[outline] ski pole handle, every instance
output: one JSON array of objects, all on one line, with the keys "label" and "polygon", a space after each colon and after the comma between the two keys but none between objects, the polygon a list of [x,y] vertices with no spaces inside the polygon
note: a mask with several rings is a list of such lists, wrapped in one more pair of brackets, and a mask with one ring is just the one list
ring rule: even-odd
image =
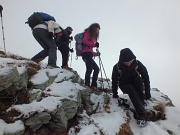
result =
[{"label": "ski pole handle", "polygon": [[0,4],[0,8],[1,18],[2,16],[2,12],[3,8]]}]

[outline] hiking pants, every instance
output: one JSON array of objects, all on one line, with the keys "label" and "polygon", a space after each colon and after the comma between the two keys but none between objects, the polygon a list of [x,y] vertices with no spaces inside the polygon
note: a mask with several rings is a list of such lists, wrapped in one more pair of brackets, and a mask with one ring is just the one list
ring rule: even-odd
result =
[{"label": "hiking pants", "polygon": [[86,67],[85,80],[85,84],[90,84],[90,76],[92,72],[92,70],[94,70],[92,80],[91,86],[97,87],[97,80],[99,72],[99,68],[98,66],[93,59],[93,56],[91,52],[86,52],[82,53],[82,58],[85,63]]},{"label": "hiking pants", "polygon": [[58,45],[58,50],[61,52],[62,56],[62,69],[64,66],[68,66],[68,61],[69,53],[69,49],[68,44],[64,43],[66,44],[62,44],[61,41]]},{"label": "hiking pants", "polygon": [[54,66],[56,65],[57,55],[57,51],[56,53],[57,48],[55,43],[53,39],[49,39],[47,36],[48,34],[48,30],[47,30],[40,28],[34,28],[32,32],[34,37],[41,46],[43,49],[42,51],[37,54],[32,58],[31,58],[32,60],[39,59],[43,59],[47,57],[48,56],[49,56],[48,61],[48,65]]},{"label": "hiking pants", "polygon": [[142,101],[144,101],[143,85],[143,81],[141,77],[139,76],[137,76],[134,80],[134,82],[130,83],[123,84],[119,86],[123,93],[128,94],[130,99],[131,99],[131,103],[132,102],[135,109],[138,115],[138,116],[143,118],[146,117],[146,111],[142,103]]}]

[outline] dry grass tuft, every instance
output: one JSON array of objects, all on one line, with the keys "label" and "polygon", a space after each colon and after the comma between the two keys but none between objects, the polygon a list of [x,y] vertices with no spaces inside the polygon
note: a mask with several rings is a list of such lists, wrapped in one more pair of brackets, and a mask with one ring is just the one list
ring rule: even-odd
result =
[{"label": "dry grass tuft", "polygon": [[10,112],[9,110],[9,112],[2,116],[1,115],[1,119],[2,119],[7,123],[14,123],[15,121],[16,120],[12,117],[19,116],[21,113],[20,112],[13,108],[12,108]]},{"label": "dry grass tuft", "polygon": [[15,116],[19,116],[21,113],[17,110],[14,108],[13,108],[7,113],[9,117]]},{"label": "dry grass tuft", "polygon": [[5,52],[0,50],[0,56],[3,57],[5,56]]},{"label": "dry grass tuft", "polygon": [[108,112],[106,113],[111,113],[110,108],[108,104],[105,104],[104,109],[104,111]]},{"label": "dry grass tuft", "polygon": [[30,60],[30,59],[20,56],[10,53],[6,56],[9,58],[15,59],[18,60]]},{"label": "dry grass tuft", "polygon": [[160,120],[165,120],[166,119],[165,115],[166,116],[164,113],[165,107],[162,103],[157,104],[159,105],[153,106],[153,109],[155,110],[148,110],[147,113],[148,119],[152,121],[156,121],[162,119]]},{"label": "dry grass tuft", "polygon": [[9,53],[5,56],[5,53],[2,51],[0,51],[0,55],[1,54],[3,55],[7,58],[9,58],[17,60],[25,60],[26,62],[21,63],[11,62],[7,62],[7,65],[11,66],[16,65],[19,67],[24,66],[22,65],[26,65],[28,73],[29,78],[34,75],[38,73],[36,72],[41,69],[40,65],[32,61],[28,58],[27,58],[20,56],[10,53]]},{"label": "dry grass tuft", "polygon": [[163,113],[165,109],[165,106],[161,103],[155,106],[153,106],[153,110],[154,109]]},{"label": "dry grass tuft", "polygon": [[33,62],[27,62],[27,66],[28,76],[29,78],[36,74],[37,74],[38,70],[42,69],[41,68],[40,65],[37,64]]},{"label": "dry grass tuft", "polygon": [[[131,130],[130,125],[129,127],[130,118],[127,118],[125,123],[121,125],[120,130],[118,134],[119,135],[133,135],[133,132]],[[129,114],[128,115],[129,117]]]}]

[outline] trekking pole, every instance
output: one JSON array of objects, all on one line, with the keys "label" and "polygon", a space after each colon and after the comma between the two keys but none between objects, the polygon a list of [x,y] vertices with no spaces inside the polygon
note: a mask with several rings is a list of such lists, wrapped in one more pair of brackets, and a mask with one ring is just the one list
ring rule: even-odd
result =
[{"label": "trekking pole", "polygon": [[[108,84],[110,90],[110,87],[106,74],[102,61],[100,56],[99,55],[99,59],[101,63],[105,76]],[[99,50],[97,49],[96,50],[99,54]]]},{"label": "trekking pole", "polygon": [[2,30],[3,38],[4,46],[4,50],[6,54],[5,40],[4,33],[3,23],[2,14],[2,12],[3,8],[0,4],[0,8],[1,18]]},{"label": "trekking pole", "polygon": [[[71,57],[70,68],[72,64],[72,51],[71,53]],[[71,40],[70,42],[70,49],[71,47]]]},{"label": "trekking pole", "polygon": [[110,90],[110,87],[106,73],[102,62],[101,57],[100,58],[100,59],[104,73],[108,84]]},{"label": "trekking pole", "polygon": [[100,59],[99,57],[100,57],[98,53],[99,63],[100,69],[102,82],[101,87],[103,89],[104,89],[104,85],[103,80],[102,71]]}]

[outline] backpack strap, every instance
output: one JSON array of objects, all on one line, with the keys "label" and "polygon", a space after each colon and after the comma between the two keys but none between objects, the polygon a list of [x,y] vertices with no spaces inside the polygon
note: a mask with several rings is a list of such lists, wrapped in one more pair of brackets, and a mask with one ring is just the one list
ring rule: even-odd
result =
[{"label": "backpack strap", "polygon": [[139,76],[140,74],[138,71],[138,61],[136,59],[137,64],[135,68],[135,70],[138,74]]},{"label": "backpack strap", "polygon": [[119,79],[122,73],[122,69],[121,71],[120,68],[117,62],[117,68],[119,76]]},{"label": "backpack strap", "polygon": [[[122,71],[119,66],[117,62],[117,68],[119,76],[119,79],[121,77],[122,73]],[[135,70],[138,74],[139,76],[140,74],[138,71],[138,64],[137,66],[136,64]],[[138,61],[136,59],[137,65],[138,63]]]}]

